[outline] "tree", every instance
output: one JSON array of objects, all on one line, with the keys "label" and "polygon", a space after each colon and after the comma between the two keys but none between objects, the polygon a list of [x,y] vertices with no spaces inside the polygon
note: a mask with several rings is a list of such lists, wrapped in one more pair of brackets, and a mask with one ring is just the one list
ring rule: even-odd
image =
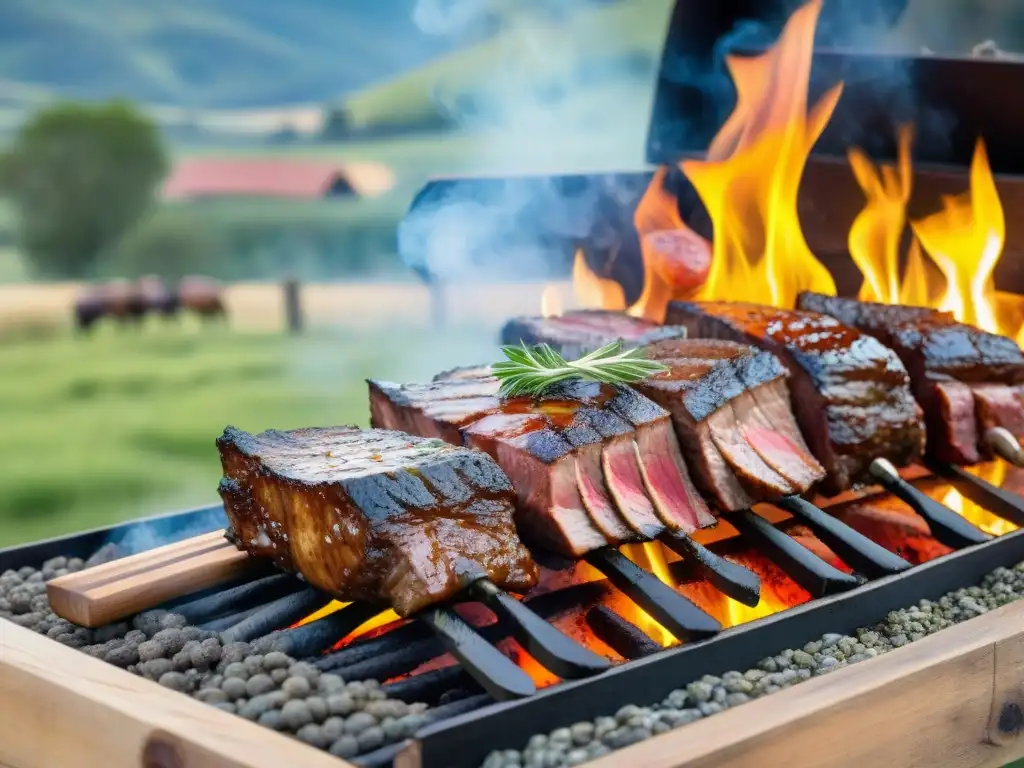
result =
[{"label": "tree", "polygon": [[191,274],[219,275],[227,270],[228,274],[234,265],[225,262],[229,261],[226,244],[215,226],[202,217],[172,206],[161,206],[137,223],[121,240],[111,255],[110,269],[122,276],[131,278],[153,274],[169,280],[176,280]]},{"label": "tree", "polygon": [[32,268],[41,277],[83,277],[91,274],[104,251],[114,246],[150,207],[157,186],[168,170],[168,160],[157,128],[151,121],[124,102],[111,102],[99,105],[63,104],[39,112],[22,127],[0,167],[0,184],[18,212],[18,238]]}]

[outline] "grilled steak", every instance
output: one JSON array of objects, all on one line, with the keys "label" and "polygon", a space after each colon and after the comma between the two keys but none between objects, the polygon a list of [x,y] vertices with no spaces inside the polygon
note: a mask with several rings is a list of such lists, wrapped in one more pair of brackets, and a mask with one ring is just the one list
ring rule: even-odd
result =
[{"label": "grilled steak", "polygon": [[665,320],[669,324],[686,326],[693,336],[734,340],[754,344],[779,356],[791,371],[789,383],[798,424],[813,453],[828,472],[822,489],[827,493],[837,493],[866,478],[866,469],[874,458],[886,458],[901,467],[915,460],[923,450],[924,434],[920,409],[912,397],[908,373],[896,355],[874,338],[847,327],[834,318],[816,313],[729,302],[670,303]]},{"label": "grilled steak", "polygon": [[501,332],[502,344],[517,345],[522,342],[531,345],[547,343],[569,359],[575,359],[595,350],[615,340],[623,340],[631,346],[638,346],[658,340],[685,335],[685,329],[662,326],[619,312],[596,310],[584,310],[553,317],[519,317],[508,321]]},{"label": "grilled steak", "polygon": [[606,545],[653,538],[667,525],[686,532],[715,523],[712,516],[691,483],[666,411],[633,390],[579,381],[566,382],[537,398],[499,398],[499,382],[485,368],[450,371],[428,384],[403,385],[371,380],[371,421],[376,426],[405,430],[483,449],[493,457],[511,478],[519,499],[517,524],[522,535],[555,551],[574,557]]},{"label": "grilled steak", "polygon": [[877,338],[896,352],[910,373],[917,399],[924,408],[928,429],[928,451],[935,459],[961,464],[977,463],[988,452],[981,435],[992,426],[1001,426],[1024,439],[1024,355],[1013,340],[957,322],[950,314],[925,308],[892,306],[802,292],[798,300],[799,307],[828,314]]},{"label": "grilled steak", "polygon": [[224,473],[219,489],[228,515],[231,535],[238,547],[252,554],[273,558],[281,567],[299,573],[312,585],[346,601],[362,600],[389,604],[402,617],[453,596],[475,577],[485,576],[499,587],[522,592],[537,583],[537,568],[517,535],[513,517],[515,495],[510,482],[491,458],[482,452],[391,431],[342,427],[250,434],[229,426],[217,442]]},{"label": "grilled steak", "polygon": [[825,476],[822,466],[810,455],[792,415],[786,381],[787,371],[773,354],[734,342],[699,339],[682,339],[657,342],[646,347],[648,356],[668,366],[670,370],[634,384],[636,388],[669,411],[689,465],[700,488],[712,497],[720,509],[732,511],[748,507],[753,503],[795,492],[802,493]]}]

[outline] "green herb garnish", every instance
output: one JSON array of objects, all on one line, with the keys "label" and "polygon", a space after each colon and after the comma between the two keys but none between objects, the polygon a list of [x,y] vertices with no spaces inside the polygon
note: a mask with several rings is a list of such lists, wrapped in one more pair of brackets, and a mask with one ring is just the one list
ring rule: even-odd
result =
[{"label": "green herb garnish", "polygon": [[547,344],[530,347],[524,345],[502,347],[507,360],[491,365],[492,372],[501,382],[500,395],[507,397],[539,395],[557,383],[573,379],[586,379],[614,385],[627,384],[641,380],[653,374],[668,370],[666,366],[644,357],[643,349],[622,350],[622,341],[615,341],[574,361],[569,361]]}]

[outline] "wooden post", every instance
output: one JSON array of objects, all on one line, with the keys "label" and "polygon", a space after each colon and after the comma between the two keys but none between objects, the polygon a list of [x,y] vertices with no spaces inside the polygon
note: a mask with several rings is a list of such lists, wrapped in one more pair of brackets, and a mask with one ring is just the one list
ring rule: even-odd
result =
[{"label": "wooden post", "polygon": [[289,333],[298,334],[302,332],[304,324],[301,302],[301,284],[297,279],[291,278],[284,282],[283,286],[286,327]]}]

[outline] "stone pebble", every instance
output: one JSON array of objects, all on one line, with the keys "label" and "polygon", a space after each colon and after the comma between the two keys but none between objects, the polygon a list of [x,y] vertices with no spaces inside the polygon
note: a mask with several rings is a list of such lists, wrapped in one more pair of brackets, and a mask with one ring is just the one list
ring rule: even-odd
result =
[{"label": "stone pebble", "polygon": [[936,600],[921,600],[917,605],[891,612],[876,625],[856,630],[851,636],[831,632],[796,649],[787,649],[761,660],[754,669],[727,672],[720,676],[708,675],[673,690],[660,702],[646,706],[627,704],[612,714],[532,736],[522,750],[495,750],[487,756],[480,768],[558,768],[579,765],[635,743],[807,680],[882,654],[1024,597],[1024,562],[1012,568],[999,568],[985,576],[979,585],[958,589]]},{"label": "stone pebble", "polygon": [[[167,687],[191,695],[206,704],[288,734],[313,747],[341,757],[352,757],[407,738],[425,723],[422,714],[428,706],[388,699],[377,681],[347,681],[335,674],[323,673],[308,662],[297,660],[277,650],[257,654],[255,644],[240,642],[223,643],[219,635],[187,624],[183,616],[163,610],[147,611],[125,622],[93,630],[77,627],[51,613],[45,592],[46,581],[84,568],[82,559],[57,557],[45,562],[40,570],[28,567],[0,572],[0,619],[9,620]],[[108,545],[100,550],[89,564],[112,560],[122,554]]]}]

